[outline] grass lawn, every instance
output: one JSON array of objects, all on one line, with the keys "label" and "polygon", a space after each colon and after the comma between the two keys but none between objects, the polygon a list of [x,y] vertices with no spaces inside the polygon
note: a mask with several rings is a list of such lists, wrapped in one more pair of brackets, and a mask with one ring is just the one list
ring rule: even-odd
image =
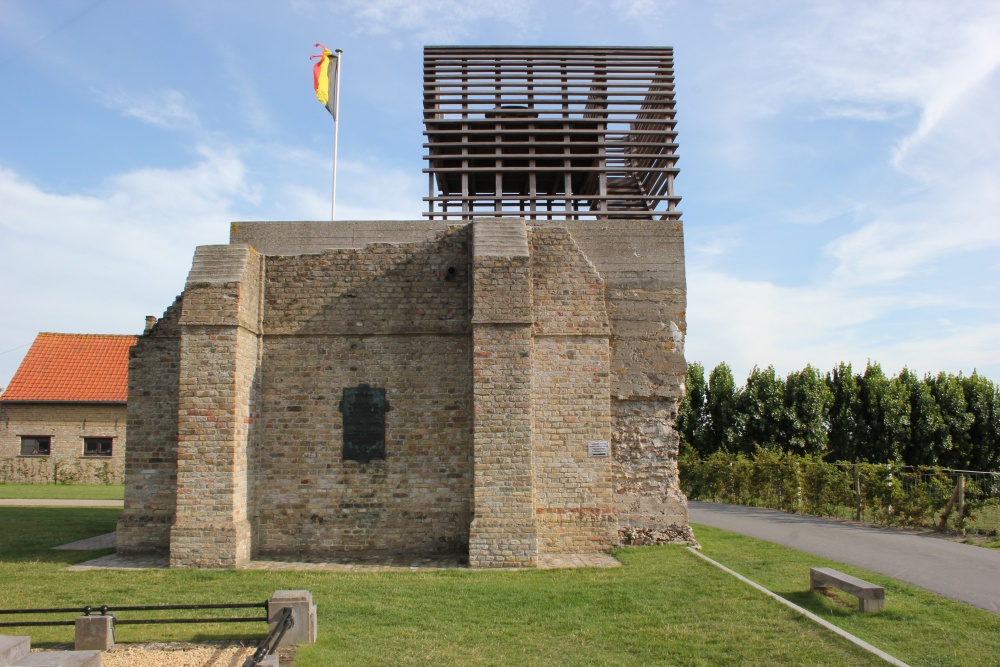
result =
[{"label": "grass lawn", "polygon": [[[0,607],[263,601],[276,589],[309,588],[319,606],[319,642],[300,648],[295,667],[338,665],[874,665],[885,664],[678,547],[627,548],[618,554],[625,566],[614,569],[500,572],[459,570],[353,573],[171,570],[66,572],[64,566],[108,552],[52,552],[49,547],[112,530],[121,510],[110,508],[64,508],[0,507]],[[838,568],[887,585],[887,611],[862,617],[850,603],[808,594],[808,567],[828,562],[780,547],[706,528],[697,529],[706,554],[826,617],[912,665],[984,665],[1000,656],[1000,616],[837,564]],[[262,624],[214,626],[118,626],[119,642],[204,639],[261,636]],[[71,643],[71,627],[30,628],[35,646]]]},{"label": "grass lawn", "polygon": [[974,512],[967,525],[968,532],[972,537],[967,542],[994,549],[1000,549],[1000,503],[995,499]]},{"label": "grass lawn", "polygon": [[74,484],[24,484],[0,483],[0,499],[75,499],[98,500],[123,500],[124,485]]},{"label": "grass lawn", "polygon": [[[703,545],[703,553],[761,585],[911,665],[1000,665],[1000,616],[863,569],[817,557],[774,544],[695,524],[695,533]],[[886,592],[886,610],[878,613],[860,615],[856,598],[836,591],[830,596],[809,593],[809,567],[832,567],[884,587]]]}]

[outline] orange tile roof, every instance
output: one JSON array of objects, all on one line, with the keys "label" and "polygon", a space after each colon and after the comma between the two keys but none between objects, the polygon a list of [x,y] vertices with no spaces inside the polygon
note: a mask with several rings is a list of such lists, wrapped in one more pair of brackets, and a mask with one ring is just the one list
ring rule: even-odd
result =
[{"label": "orange tile roof", "polygon": [[137,336],[128,335],[64,334],[43,332],[38,335],[0,399],[4,401],[91,402],[125,403],[127,399],[127,378],[129,350],[136,342]]}]

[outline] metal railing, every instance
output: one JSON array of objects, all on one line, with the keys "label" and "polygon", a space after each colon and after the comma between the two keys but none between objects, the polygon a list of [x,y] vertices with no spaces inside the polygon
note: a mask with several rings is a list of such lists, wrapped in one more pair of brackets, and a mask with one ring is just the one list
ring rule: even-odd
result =
[{"label": "metal railing", "polygon": [[283,607],[275,619],[275,624],[265,639],[261,642],[253,653],[243,662],[243,667],[255,667],[260,664],[266,656],[274,652],[280,643],[286,631],[294,625],[294,621],[290,607]]},{"label": "metal railing", "polygon": [[[159,605],[113,606],[106,605],[77,607],[19,609],[1,609],[0,615],[41,614],[74,613],[88,616],[96,612],[103,616],[115,612],[214,609],[228,609],[261,608],[265,610],[265,616],[214,617],[192,618],[165,618],[123,619],[115,618],[114,625],[197,623],[268,622],[268,601],[260,603],[208,604],[184,605]],[[74,625],[75,620],[64,620],[0,622],[0,627],[20,627]]]},{"label": "metal railing", "polygon": [[943,529],[950,525],[956,530],[989,533],[1000,529],[1000,473],[994,472],[887,464],[826,462],[811,457],[777,456],[764,453],[750,457],[732,454],[715,454],[704,459],[683,459],[679,461],[681,486],[690,499],[763,507],[819,516],[833,516],[890,525],[933,526]]},{"label": "metal railing", "polygon": [[[97,615],[106,616],[113,613],[128,612],[221,609],[264,609],[265,616],[253,616],[181,618],[147,618],[121,619],[114,615],[113,626],[123,625],[234,623],[257,622],[270,623],[269,601],[258,603],[204,604],[182,605],[141,605],[113,606],[109,605],[74,607],[14,609],[0,609],[0,615],[27,615],[72,613],[85,616]],[[244,663],[242,667],[255,667],[261,663],[265,657],[275,651],[288,629],[294,625],[291,607],[282,607],[274,619],[274,626]],[[0,622],[1,627],[74,626],[77,620],[67,620],[19,621]]]}]

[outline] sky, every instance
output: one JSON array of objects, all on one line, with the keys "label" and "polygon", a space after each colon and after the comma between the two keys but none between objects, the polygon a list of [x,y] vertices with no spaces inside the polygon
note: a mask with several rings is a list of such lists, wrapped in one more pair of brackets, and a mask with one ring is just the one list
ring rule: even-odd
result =
[{"label": "sky", "polygon": [[0,386],[6,386],[37,332],[142,333],[145,315],[161,315],[183,288],[196,245],[228,243],[229,221],[329,219],[333,122],[312,90],[311,56],[316,42],[344,50],[340,104],[337,219],[420,219],[427,185],[422,155],[422,46],[442,44],[673,46],[675,60],[680,162],[676,190],[682,197],[688,289],[686,358],[711,368],[725,360],[739,381],[755,366],[773,366],[782,375],[810,364],[825,372],[842,360],[861,370],[870,359],[893,375],[905,366],[918,373],[973,373],[1000,379],[1000,1],[850,0],[576,0],[211,0],[0,0]]}]

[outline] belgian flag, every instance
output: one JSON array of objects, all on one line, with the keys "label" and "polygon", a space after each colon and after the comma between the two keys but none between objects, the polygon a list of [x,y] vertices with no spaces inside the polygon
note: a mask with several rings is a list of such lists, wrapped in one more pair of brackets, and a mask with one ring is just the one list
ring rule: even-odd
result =
[{"label": "belgian flag", "polygon": [[337,84],[339,75],[339,49],[336,55],[320,43],[314,45],[323,49],[321,54],[311,56],[310,59],[319,59],[313,68],[314,87],[317,99],[323,103],[335,121],[337,120],[336,107]]}]

